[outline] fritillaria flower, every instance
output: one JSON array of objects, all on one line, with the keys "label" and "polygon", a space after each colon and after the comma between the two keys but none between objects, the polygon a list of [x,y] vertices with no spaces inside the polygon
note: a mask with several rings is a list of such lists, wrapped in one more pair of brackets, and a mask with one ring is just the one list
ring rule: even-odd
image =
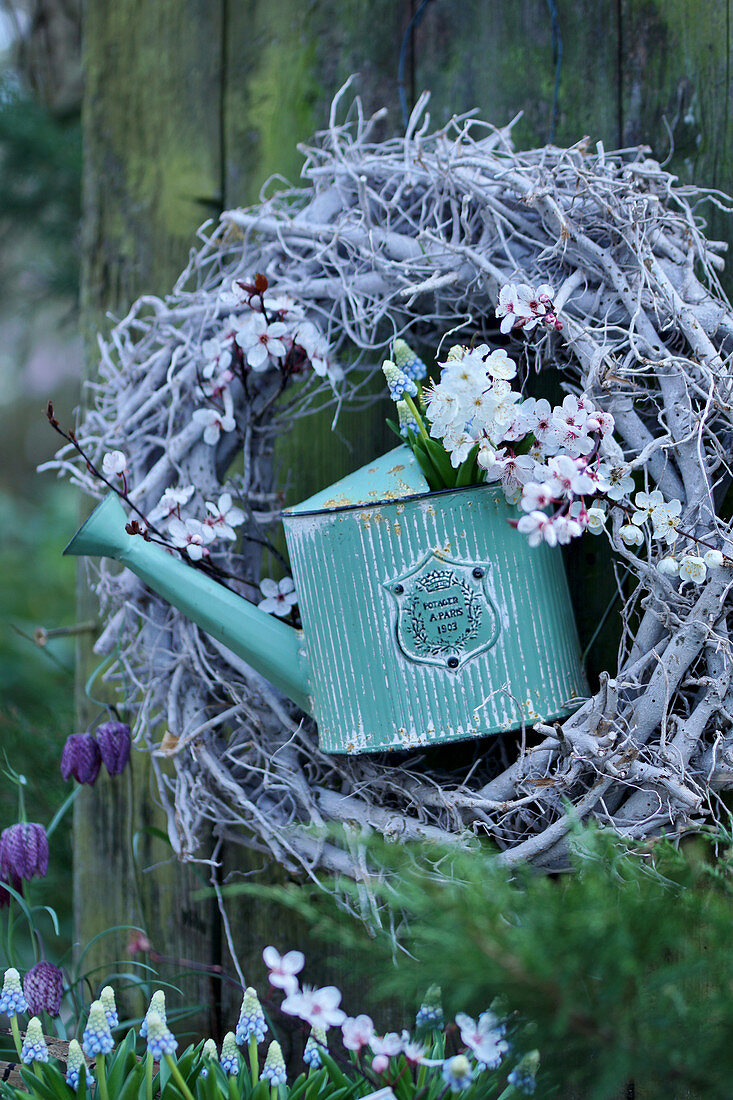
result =
[{"label": "fritillaria flower", "polygon": [[43,1011],[47,1011],[51,1017],[58,1017],[63,993],[63,976],[60,969],[47,961],[43,960],[33,966],[25,975],[23,981],[23,990],[29,1009],[34,1015],[38,1015]]},{"label": "fritillaria flower", "polygon": [[96,736],[101,759],[110,775],[113,776],[121,774],[129,760],[131,748],[131,739],[130,728],[127,724],[117,721],[109,721],[101,724],[97,729]]},{"label": "fritillaria flower", "polygon": [[49,851],[48,841],[44,827],[37,823],[21,822],[6,828],[0,835],[0,877],[10,884],[15,879],[26,880],[36,877],[44,877],[48,871]]},{"label": "fritillaria flower", "polygon": [[80,784],[93,785],[97,778],[102,761],[99,744],[90,734],[82,733],[69,735],[62,751],[60,768],[63,779],[67,781],[72,777]]}]

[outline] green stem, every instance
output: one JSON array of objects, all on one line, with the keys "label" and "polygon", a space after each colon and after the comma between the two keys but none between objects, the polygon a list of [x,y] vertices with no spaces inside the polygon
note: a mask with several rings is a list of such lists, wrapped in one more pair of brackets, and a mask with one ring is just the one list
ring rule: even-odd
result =
[{"label": "green stem", "polygon": [[100,1100],[109,1100],[105,1066],[105,1056],[102,1052],[96,1055],[97,1078]]},{"label": "green stem", "polygon": [[418,1091],[424,1086],[427,1074],[427,1068],[428,1068],[425,1064],[421,1064],[419,1067],[416,1086]]},{"label": "green stem", "polygon": [[17,1018],[17,1014],[13,1014],[10,1018],[12,1034],[19,1059],[21,1059],[22,1049],[22,1041]]},{"label": "green stem", "polygon": [[425,441],[429,441],[429,436],[425,427],[424,421],[413,400],[408,394],[404,394],[404,398],[417,423],[420,433]]},{"label": "green stem", "polygon": [[188,1100],[195,1100],[179,1069],[175,1058],[170,1054],[165,1054],[165,1059],[170,1069],[172,1076],[187,1099]]},{"label": "green stem", "polygon": [[239,1100],[240,1097],[238,1084],[238,1076],[237,1074],[229,1076],[228,1085],[229,1100]]},{"label": "green stem", "polygon": [[256,1086],[259,1078],[258,1051],[258,1046],[256,1038],[253,1034],[249,1039],[248,1050],[253,1088]]},{"label": "green stem", "polygon": [[153,1096],[153,1082],[154,1060],[152,1055],[149,1051],[146,1056],[145,1074],[146,1084],[146,1100],[152,1100]]}]

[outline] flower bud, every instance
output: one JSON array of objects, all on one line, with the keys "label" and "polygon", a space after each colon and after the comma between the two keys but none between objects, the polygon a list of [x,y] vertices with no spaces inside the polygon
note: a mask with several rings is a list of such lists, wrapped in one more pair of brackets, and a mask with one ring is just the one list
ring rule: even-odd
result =
[{"label": "flower bud", "polygon": [[30,1065],[36,1062],[49,1062],[49,1052],[45,1040],[41,1022],[35,1015],[29,1022],[22,1046],[21,1059],[25,1065]]},{"label": "flower bud", "polygon": [[271,1087],[276,1087],[286,1083],[286,1068],[280,1044],[276,1041],[271,1042],[267,1053],[266,1060],[260,1075],[260,1080],[268,1081]]},{"label": "flower bud", "polygon": [[2,991],[0,995],[0,1013],[11,1017],[28,1011],[28,1006],[23,991],[18,970],[12,967],[5,970]]},{"label": "flower bud", "polygon": [[100,1000],[96,1000],[91,1004],[87,1025],[84,1031],[82,1044],[84,1053],[91,1057],[101,1054],[107,1054],[113,1049],[114,1041],[107,1020],[104,1006]]},{"label": "flower bud", "polygon": [[236,1039],[234,1033],[230,1031],[225,1036],[222,1045],[220,1060],[220,1064],[225,1073],[232,1076],[236,1076],[239,1071],[239,1054]]},{"label": "flower bud", "polygon": [[23,990],[29,1009],[34,1015],[38,1015],[44,1010],[51,1016],[56,1018],[59,1014],[63,990],[63,976],[60,969],[47,961],[40,961],[27,972],[23,980]]},{"label": "flower bud", "polygon": [[112,776],[121,774],[128,762],[131,749],[131,739],[130,728],[127,724],[115,721],[109,721],[100,725],[96,732],[97,742],[102,761],[108,772]]},{"label": "flower bud", "polygon": [[399,338],[394,341],[393,352],[393,360],[397,367],[409,378],[415,381],[421,381],[426,377],[427,369],[424,363],[403,338]]},{"label": "flower bud", "polygon": [[[67,1058],[66,1083],[74,1090],[78,1088],[81,1067],[85,1064],[82,1049],[77,1039],[72,1039],[69,1044]],[[89,1082],[89,1075],[87,1072],[87,1082]]]},{"label": "flower bud", "polygon": [[161,1061],[163,1056],[175,1054],[178,1044],[173,1034],[169,1029],[165,1020],[156,1012],[149,1010],[146,1017],[147,1025],[147,1051],[157,1061]]},{"label": "flower bud", "polygon": [[73,777],[78,783],[83,784],[93,785],[98,775],[101,764],[101,757],[99,747],[94,738],[89,734],[71,734],[66,740],[62,753],[60,766],[62,778],[67,781]]},{"label": "flower bud", "polygon": [[164,1022],[166,1021],[165,995],[163,990],[156,990],[153,994],[147,1010],[146,1015],[141,1024],[139,1034],[141,1038],[146,1038],[147,1034],[147,1026],[148,1016],[152,1013],[156,1014],[161,1017]]},{"label": "flower bud", "polygon": [[253,987],[247,987],[243,997],[239,1018],[236,1030],[236,1042],[241,1045],[246,1044],[253,1036],[258,1043],[264,1040],[267,1029],[264,1013],[260,1004],[256,991]]},{"label": "flower bud", "polygon": [[99,996],[99,1000],[103,1005],[108,1025],[111,1030],[119,1026],[119,1019],[115,999],[114,991],[112,987],[107,984],[102,990]]},{"label": "flower bud", "polygon": [[14,879],[30,879],[35,876],[42,877],[47,873],[49,856],[48,841],[44,827],[40,824],[22,822],[6,828],[0,835],[0,875],[7,883],[12,883]]}]

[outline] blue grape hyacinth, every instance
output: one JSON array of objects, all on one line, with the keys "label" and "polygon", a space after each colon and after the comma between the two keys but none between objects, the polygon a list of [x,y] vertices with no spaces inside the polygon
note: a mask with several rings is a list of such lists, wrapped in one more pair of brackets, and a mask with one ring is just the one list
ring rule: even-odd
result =
[{"label": "blue grape hyacinth", "polygon": [[22,1046],[21,1059],[25,1065],[31,1065],[35,1062],[49,1062],[49,1053],[44,1036],[41,1022],[38,1017],[33,1016],[29,1022]]},{"label": "blue grape hyacinth", "polygon": [[82,1044],[84,1053],[90,1057],[94,1057],[101,1054],[105,1055],[113,1049],[114,1043],[103,1004],[99,999],[91,1004],[87,1025],[84,1031]]},{"label": "blue grape hyacinth", "polygon": [[241,1045],[246,1044],[253,1036],[258,1043],[263,1041],[266,1035],[267,1027],[264,1014],[255,989],[251,986],[246,988],[241,1005],[240,1014],[236,1030],[236,1042]]},{"label": "blue grape hyacinth", "polygon": [[0,1014],[4,1014],[10,1017],[27,1012],[28,1006],[22,987],[19,973],[16,969],[11,967],[5,971],[2,991],[0,995]]},{"label": "blue grape hyacinth", "polygon": [[236,1038],[233,1032],[229,1031],[224,1038],[220,1058],[220,1063],[225,1073],[234,1076],[238,1074],[239,1070],[239,1053]]},{"label": "blue grape hyacinth", "polygon": [[287,1079],[285,1063],[280,1045],[277,1041],[272,1041],[267,1052],[266,1060],[260,1075],[260,1079],[268,1082],[273,1087],[285,1084]]},{"label": "blue grape hyacinth", "polygon": [[174,1054],[177,1048],[178,1043],[175,1037],[168,1027],[165,1019],[156,1012],[148,1010],[147,1019],[147,1050],[154,1060],[160,1062],[164,1056]]}]

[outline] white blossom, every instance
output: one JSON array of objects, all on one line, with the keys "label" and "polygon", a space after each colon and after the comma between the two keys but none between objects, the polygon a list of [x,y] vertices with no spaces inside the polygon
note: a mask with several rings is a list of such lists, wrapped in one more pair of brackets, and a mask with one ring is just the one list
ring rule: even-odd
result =
[{"label": "white blossom", "polygon": [[282,338],[288,333],[288,326],[283,322],[277,321],[268,323],[263,313],[253,311],[237,329],[235,340],[243,352],[248,365],[255,371],[262,372],[270,366],[271,361],[285,356],[287,348]]},{"label": "white blossom", "polygon": [[644,541],[644,537],[639,527],[633,524],[624,524],[619,531],[619,536],[626,546],[631,547],[641,545]]},{"label": "white blossom", "polygon": [[204,442],[214,447],[218,442],[222,432],[229,433],[237,427],[233,414],[233,406],[231,396],[227,390],[223,395],[224,401],[224,413],[217,409],[209,407],[195,410],[192,415],[193,420],[202,427]]},{"label": "white blossom", "polygon": [[674,577],[678,576],[680,571],[679,564],[675,558],[671,556],[666,556],[660,560],[657,566],[658,571],[664,575]]},{"label": "white blossom", "polygon": [[102,464],[102,470],[105,477],[110,478],[116,476],[123,476],[127,471],[128,467],[126,454],[119,450],[116,450],[105,453],[103,457]]},{"label": "white blossom", "polygon": [[680,562],[679,569],[679,575],[682,581],[689,581],[696,584],[702,584],[706,580],[707,572],[707,566],[704,558],[694,555],[688,555],[683,556]]},{"label": "white blossom", "polygon": [[205,546],[212,541],[213,536],[208,528],[194,518],[189,518],[184,522],[174,517],[168,525],[168,531],[174,546],[186,550],[190,558],[195,561],[199,561],[209,553]]},{"label": "white blossom", "polygon": [[178,514],[180,507],[188,503],[195,491],[194,486],[166,488],[157,505],[149,512],[148,520],[153,523]]},{"label": "white blossom", "polygon": [[606,491],[607,496],[615,502],[619,502],[634,490],[634,481],[628,465],[624,464],[612,466],[602,461],[599,468],[599,473],[607,480],[609,487]]},{"label": "white blossom", "polygon": [[724,557],[721,551],[716,549],[710,549],[704,553],[703,558],[708,569],[713,570],[717,569],[723,566],[724,562]]},{"label": "white blossom", "polygon": [[587,513],[586,529],[591,533],[595,535],[600,535],[605,529],[606,513],[600,507],[591,507]]},{"label": "white blossom", "polygon": [[287,617],[293,605],[299,600],[291,577],[284,577],[279,583],[267,577],[261,581],[259,587],[265,598],[258,604],[259,609],[265,612],[274,614],[280,617]]},{"label": "white blossom", "polygon": [[236,533],[233,528],[240,525],[245,521],[245,515],[243,511],[232,504],[232,498],[230,493],[222,493],[217,503],[205,501],[206,508],[210,515],[203,523],[211,528],[215,536],[233,541],[236,539]]},{"label": "white blossom", "polygon": [[664,507],[665,502],[662,494],[660,490],[655,490],[649,494],[642,492],[637,492],[635,498],[636,511],[632,515],[631,522],[639,526],[643,525],[647,519],[653,516],[654,512]]}]

